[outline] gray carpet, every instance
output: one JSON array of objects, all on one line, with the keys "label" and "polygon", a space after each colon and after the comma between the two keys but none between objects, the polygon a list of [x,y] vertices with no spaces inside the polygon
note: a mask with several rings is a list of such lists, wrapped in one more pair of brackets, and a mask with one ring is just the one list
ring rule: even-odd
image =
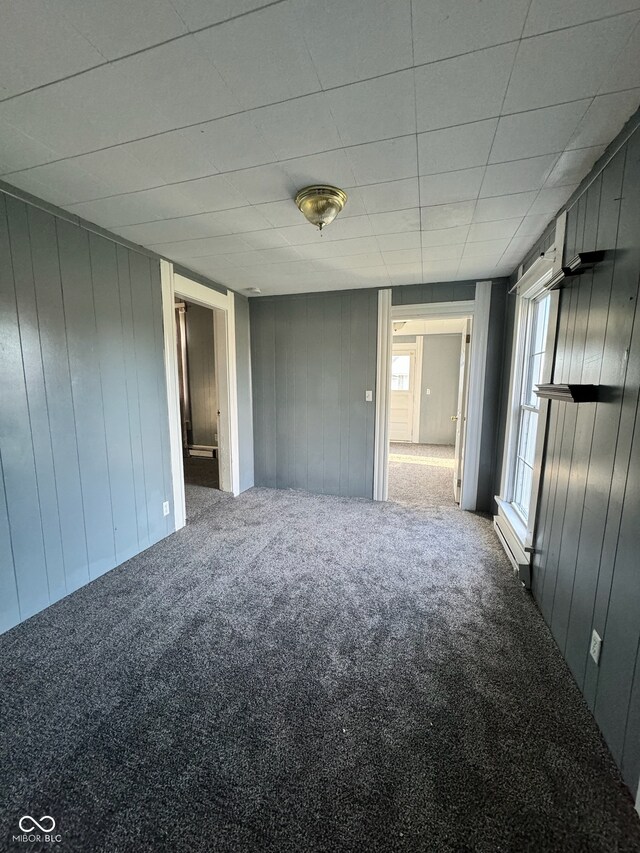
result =
[{"label": "gray carpet", "polygon": [[[453,471],[454,447],[446,445],[399,443],[390,443],[390,455],[388,481],[388,499],[405,506],[418,508],[437,507],[455,507],[453,487]],[[402,461],[398,457],[405,457]]]},{"label": "gray carpet", "polygon": [[[189,526],[0,638],[3,751],[0,797],[4,840],[10,839],[20,815],[54,816],[66,851],[232,853],[412,853],[427,851],[626,853],[640,849],[640,827],[631,799],[531,598],[517,584],[486,519],[453,509],[420,511],[397,505],[256,488],[234,500],[210,488],[189,487]],[[7,843],[8,850],[44,848]]]}]

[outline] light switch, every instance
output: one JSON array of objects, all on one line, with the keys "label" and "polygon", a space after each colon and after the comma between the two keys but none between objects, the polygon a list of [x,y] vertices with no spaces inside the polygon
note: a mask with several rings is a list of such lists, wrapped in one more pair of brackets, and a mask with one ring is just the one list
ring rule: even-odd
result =
[{"label": "light switch", "polygon": [[372,402],[373,400],[373,391],[371,390],[366,390],[365,393],[365,401],[368,402]]},{"label": "light switch", "polygon": [[426,390],[425,388],[425,393],[428,395],[432,394],[431,393],[431,391],[428,387]]}]

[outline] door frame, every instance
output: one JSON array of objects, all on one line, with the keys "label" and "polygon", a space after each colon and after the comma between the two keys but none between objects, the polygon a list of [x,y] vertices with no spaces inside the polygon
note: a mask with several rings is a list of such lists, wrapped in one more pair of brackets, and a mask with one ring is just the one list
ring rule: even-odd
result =
[{"label": "door frame", "polygon": [[402,352],[414,353],[413,387],[411,421],[411,436],[410,443],[419,443],[420,414],[421,398],[422,370],[423,344],[421,336],[416,336],[416,343],[392,343],[392,350],[396,349]]},{"label": "door frame", "polygon": [[465,465],[460,500],[460,509],[475,511],[477,507],[482,424],[484,408],[486,365],[492,281],[480,281],[476,284],[474,300],[412,304],[392,306],[391,289],[380,290],[378,294],[377,365],[377,383],[374,450],[374,500],[386,501],[388,497],[388,472],[391,356],[393,340],[392,324],[395,319],[423,319],[437,317],[465,318],[472,317],[472,331],[466,423],[464,429]]},{"label": "door frame", "polygon": [[180,412],[177,343],[175,319],[175,296],[214,310],[214,343],[219,394],[218,401],[220,412],[218,459],[221,490],[237,496],[240,490],[238,413],[235,332],[235,304],[233,292],[221,293],[175,272],[172,262],[160,260],[161,276],[165,371],[168,411],[174,517],[176,531],[186,525],[186,516],[182,432]]}]

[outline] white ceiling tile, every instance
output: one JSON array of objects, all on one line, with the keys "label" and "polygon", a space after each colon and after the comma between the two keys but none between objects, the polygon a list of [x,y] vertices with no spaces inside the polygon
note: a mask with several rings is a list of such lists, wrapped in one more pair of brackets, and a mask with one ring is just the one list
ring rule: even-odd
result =
[{"label": "white ceiling tile", "polygon": [[264,264],[271,264],[298,261],[301,256],[295,247],[288,245],[287,246],[247,252],[242,252],[231,256],[234,262],[240,266],[261,266]]},{"label": "white ceiling tile", "polygon": [[490,255],[486,256],[462,258],[458,267],[457,276],[457,280],[464,280],[470,278],[478,280],[493,277],[498,258],[497,259]]},{"label": "white ceiling tile", "polygon": [[191,31],[224,21],[251,11],[267,4],[267,0],[170,0],[180,16],[185,22]]},{"label": "white ceiling tile", "polygon": [[418,179],[416,177],[402,180],[385,182],[361,187],[359,189],[366,211],[370,213],[379,213],[417,207],[419,203]]},{"label": "white ceiling tile", "polygon": [[549,223],[551,218],[548,214],[536,214],[534,215],[527,215],[522,221],[514,236],[518,237],[525,236],[529,236],[536,237],[542,234],[546,227]]},{"label": "white ceiling tile", "polygon": [[20,2],[3,2],[1,7],[2,23],[0,30],[0,97],[5,98],[68,76],[105,62],[105,57],[70,23],[57,13],[56,5],[37,0],[20,0]]},{"label": "white ceiling tile", "polygon": [[418,283],[422,282],[422,262],[411,264],[399,264],[386,267],[388,273],[392,284],[397,286]]},{"label": "white ceiling tile", "polygon": [[571,103],[505,116],[500,119],[489,159],[490,164],[548,154],[562,151],[591,103],[589,98]]},{"label": "white ceiling tile", "polygon": [[537,197],[537,191],[527,192],[489,198],[482,198],[477,201],[473,222],[481,222],[513,218],[525,215]]},{"label": "white ceiling tile", "polygon": [[524,192],[541,188],[549,175],[558,158],[558,154],[553,154],[487,166],[480,194],[481,197],[497,196]]},{"label": "white ceiling tile", "polygon": [[285,2],[265,8],[199,33],[195,37],[203,50],[218,70],[245,109],[261,106],[319,91],[321,87],[308,51],[295,25],[295,2]]},{"label": "white ceiling tile", "polygon": [[320,235],[317,235],[316,242],[295,247],[300,256],[311,260],[316,259],[342,257],[371,253],[375,253],[379,251],[375,237],[366,237],[351,239],[328,242],[321,239]]},{"label": "white ceiling tile", "polygon": [[279,233],[292,245],[298,246],[316,242],[321,236],[323,242],[328,242],[324,240],[325,234],[320,235],[316,229],[308,223],[291,226],[284,226],[279,228]]},{"label": "white ceiling tile", "polygon": [[346,153],[355,177],[356,184],[361,185],[373,184],[388,181],[393,181],[416,176],[418,171],[417,162],[417,152],[415,135],[383,141],[365,144],[346,149]]},{"label": "white ceiling tile", "polygon": [[421,235],[423,249],[428,249],[432,247],[465,244],[469,230],[469,225],[465,225],[450,228],[436,229],[429,231],[423,231]]},{"label": "white ceiling tile", "polygon": [[209,56],[201,48],[195,36],[190,35],[129,57],[114,64],[122,89],[127,87],[143,97],[143,108],[156,111],[164,119],[158,129],[164,130],[173,129],[193,123],[216,118],[239,111],[240,104],[223,78],[216,69]]},{"label": "white ceiling tile", "polygon": [[467,225],[471,223],[475,205],[475,201],[463,201],[458,203],[448,204],[422,208],[422,228],[425,230],[439,230],[444,228],[448,228]]},{"label": "white ceiling tile", "polygon": [[487,163],[498,121],[496,118],[483,121],[420,134],[418,138],[420,173],[424,175],[483,166]]},{"label": "white ceiling tile", "polygon": [[259,250],[277,248],[284,246],[289,245],[284,236],[276,229],[270,228],[271,229],[246,232],[242,232],[242,240],[252,249]]},{"label": "white ceiling tile", "polygon": [[252,204],[258,204],[294,198],[299,187],[285,171],[282,164],[272,164],[268,165],[245,169],[226,174],[226,179]]},{"label": "white ceiling tile", "polygon": [[222,213],[208,213],[192,216],[161,220],[126,226],[119,226],[113,229],[119,234],[134,242],[144,245],[150,245],[160,243],[168,243],[195,238],[225,235],[231,233]]},{"label": "white ceiling tile", "polygon": [[326,96],[343,144],[354,145],[412,133],[416,131],[414,75],[412,70],[399,72],[367,81],[346,86],[327,92]]},{"label": "white ceiling tile", "polygon": [[[352,239],[352,238],[370,236],[372,233],[372,227],[368,216],[364,215],[350,218],[343,218],[340,216],[320,235],[321,239],[330,242],[335,240]],[[317,234],[317,229],[314,229],[310,224],[306,224],[306,228]]]},{"label": "white ceiling tile", "polygon": [[566,27],[570,27],[633,10],[639,6],[637,0],[609,0],[605,8],[600,0],[563,0],[562,4],[554,0],[532,0],[523,35],[528,36]]},{"label": "white ceiling tile", "polygon": [[420,248],[421,244],[420,231],[407,231],[409,232],[380,235],[376,238],[381,251],[389,251],[414,248]]},{"label": "white ceiling tile", "polygon": [[328,184],[340,187],[347,187],[354,183],[353,171],[344,150],[335,151],[317,154],[285,161],[280,164],[282,169],[289,177],[295,189],[292,198],[302,188],[311,184]]},{"label": "white ceiling tile", "polygon": [[247,201],[237,189],[229,183],[223,175],[215,175],[166,187],[167,195],[178,193],[185,201],[190,213],[212,212],[219,210],[242,207]]},{"label": "white ceiling tile", "polygon": [[43,164],[58,158],[60,155],[44,142],[31,138],[18,129],[5,122],[0,122],[0,137],[2,141],[0,149],[0,168],[3,174]]},{"label": "white ceiling tile", "polygon": [[140,179],[138,170],[142,168],[146,172],[151,171],[162,179],[155,182],[174,183],[215,174],[218,170],[215,164],[208,158],[206,149],[187,137],[183,131],[171,131],[87,155],[92,161],[101,164],[98,168],[122,170],[122,174],[129,174],[134,184]]},{"label": "white ceiling tile", "polygon": [[468,200],[476,198],[480,189],[484,173],[484,166],[471,169],[468,169],[424,176],[420,178],[420,199],[422,206],[438,205]]},{"label": "white ceiling tile", "polygon": [[68,24],[84,36],[105,58],[112,59],[149,47],[188,32],[187,27],[168,0],[109,0],[108,4],[99,0],[56,0],[55,7],[66,19]]},{"label": "white ceiling tile", "polygon": [[608,144],[640,105],[640,89],[598,96],[594,99],[580,124],[566,146],[570,149],[581,148]]},{"label": "white ceiling tile", "polygon": [[349,4],[340,0],[324,0],[323,4],[315,0],[305,0],[296,5],[299,26],[310,52],[324,88],[336,87],[412,66],[411,19],[410,0],[350,0]]},{"label": "white ceiling tile", "polygon": [[548,187],[542,189],[529,209],[528,214],[547,214],[549,215],[557,213],[567,200],[577,185],[577,184],[558,187]]},{"label": "white ceiling tile", "polygon": [[[148,158],[139,159],[133,152],[130,144],[102,150],[94,153],[79,156],[65,162],[78,168],[103,184],[108,190],[100,195],[111,195],[141,190],[158,186],[166,182],[165,175],[161,173],[154,161]],[[94,195],[84,195],[85,199],[101,197],[98,193]],[[214,167],[209,167],[214,171]]]},{"label": "white ceiling tile", "polygon": [[450,260],[445,259],[441,260],[429,260],[425,259],[423,263],[424,282],[435,281],[439,281],[454,280],[457,274],[459,263],[456,259]]},{"label": "white ceiling tile", "polygon": [[242,206],[237,208],[227,209],[217,214],[205,214],[205,216],[217,215],[219,219],[224,225],[225,229],[225,233],[236,233],[241,234],[261,230],[268,229],[270,224],[267,220],[255,207],[249,206]]},{"label": "white ceiling tile", "polygon": [[284,227],[300,225],[302,215],[291,198],[285,200],[269,202],[256,205],[254,209],[258,211],[273,227]]},{"label": "white ceiling tile", "polygon": [[518,229],[522,222],[522,217],[512,218],[512,219],[475,223],[470,226],[468,237],[468,242],[476,242],[493,240],[498,239],[511,239]]},{"label": "white ceiling tile", "polygon": [[569,186],[577,184],[588,172],[605,150],[605,146],[596,146],[588,148],[565,151],[560,157],[547,179],[545,187]]},{"label": "white ceiling tile", "polygon": [[521,42],[506,96],[503,111],[507,113],[567,102],[596,95],[607,73],[614,64],[638,18],[637,14],[633,13],[534,37]]},{"label": "white ceiling tile", "polygon": [[218,171],[225,172],[272,163],[278,159],[274,150],[259,131],[253,121],[251,112],[225,117],[209,122],[184,129],[180,133],[199,153],[201,157],[205,156],[214,163]]},{"label": "white ceiling tile", "polygon": [[374,234],[384,235],[403,232],[420,231],[420,211],[417,207],[404,210],[374,214],[371,214],[369,217]]},{"label": "white ceiling tile", "polygon": [[112,194],[118,190],[111,190],[108,185],[77,166],[75,160],[63,160],[18,173],[9,177],[10,182],[36,195],[44,189],[44,197],[53,203],[64,206],[82,201],[99,198]]},{"label": "white ceiling tile", "polygon": [[275,159],[285,159],[309,155],[343,147],[330,107],[327,96],[323,93],[319,93],[251,111],[250,117],[260,131],[270,150],[276,153]]},{"label": "white ceiling tile", "polygon": [[418,126],[418,131],[424,131],[452,126],[499,116],[504,95],[516,50],[516,44],[507,44],[420,67],[415,70]]},{"label": "white ceiling tile", "polygon": [[452,261],[461,259],[464,243],[455,244],[429,247],[422,250],[423,262],[430,264],[435,261]]},{"label": "white ceiling tile", "polygon": [[396,264],[402,264],[409,263],[414,264],[421,263],[422,256],[420,248],[411,248],[413,249],[394,250],[383,252],[384,263],[388,266]]},{"label": "white ceiling tile", "polygon": [[332,268],[353,269],[358,269],[378,267],[384,265],[382,254],[378,252],[369,252],[371,253],[360,254],[337,258],[327,258],[322,261],[323,265],[330,269]]},{"label": "white ceiling tile", "polygon": [[68,206],[70,211],[81,217],[106,228],[129,225],[157,220],[168,217],[164,210],[159,208],[154,196],[149,196],[145,193],[134,193],[127,195],[121,195],[94,201],[90,201]]},{"label": "white ceiling tile", "polygon": [[508,4],[500,0],[486,0],[473,4],[465,0],[429,0],[429,2],[419,2],[413,4],[413,24],[415,59],[416,64],[426,63],[507,42],[520,38],[527,14],[529,0],[514,0]]},{"label": "white ceiling tile", "polygon": [[636,26],[632,32],[624,48],[610,68],[601,86],[600,94],[640,87],[640,27]]},{"label": "white ceiling tile", "polygon": [[227,235],[175,242],[155,244],[152,247],[155,251],[173,257],[187,258],[218,254],[223,255],[227,254],[247,252],[249,248],[240,235]]},{"label": "white ceiling tile", "polygon": [[478,242],[467,242],[463,251],[463,258],[476,257],[482,257],[491,256],[496,262],[506,249],[510,242],[510,238],[501,239]]}]

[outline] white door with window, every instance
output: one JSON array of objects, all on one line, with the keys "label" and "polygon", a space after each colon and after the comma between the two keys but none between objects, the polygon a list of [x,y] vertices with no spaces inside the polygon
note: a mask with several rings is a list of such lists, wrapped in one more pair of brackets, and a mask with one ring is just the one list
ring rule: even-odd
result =
[{"label": "white door with window", "polygon": [[390,427],[390,440],[398,442],[414,442],[414,404],[416,373],[416,346],[401,344],[395,344],[392,350]]}]

